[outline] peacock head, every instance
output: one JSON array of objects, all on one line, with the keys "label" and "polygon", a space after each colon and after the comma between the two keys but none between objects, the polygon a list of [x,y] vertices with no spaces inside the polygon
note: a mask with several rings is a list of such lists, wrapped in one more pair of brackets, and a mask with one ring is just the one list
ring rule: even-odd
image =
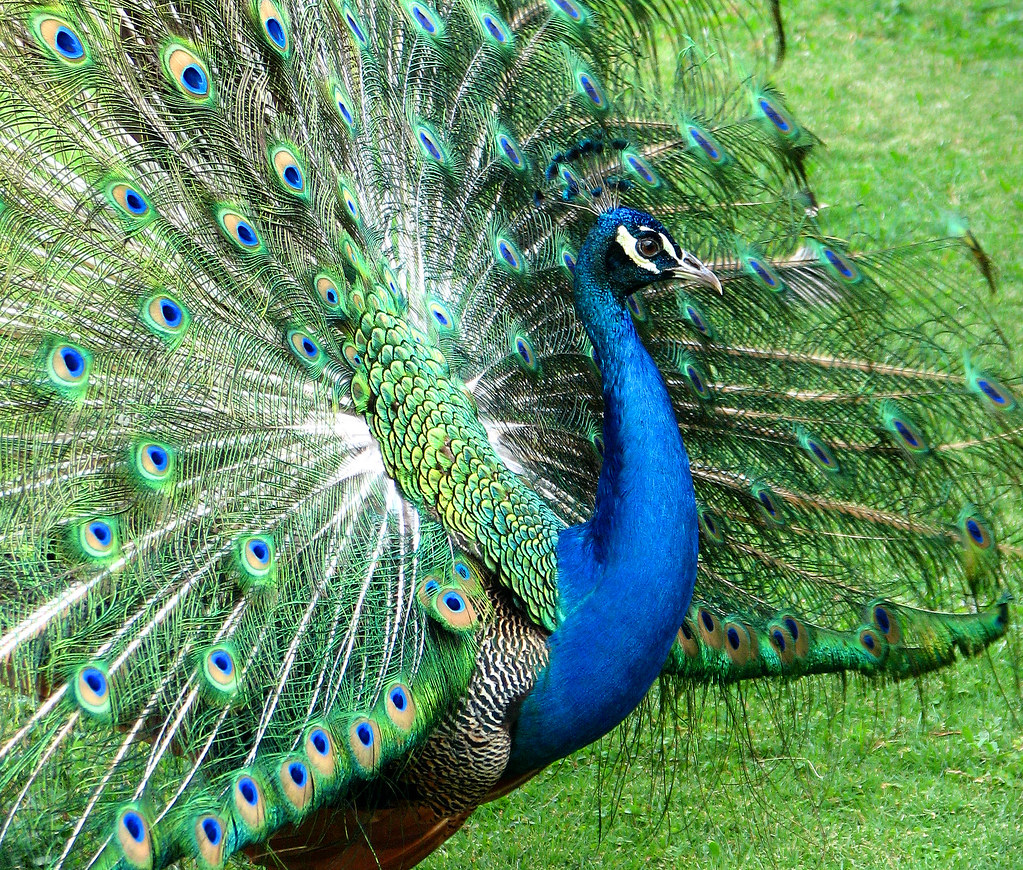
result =
[{"label": "peacock head", "polygon": [[714,273],[695,257],[677,244],[663,224],[650,214],[624,206],[600,213],[596,224],[591,230],[581,255],[588,254],[591,259],[591,267],[599,271],[617,293],[627,296],[653,283],[673,279],[685,279],[713,287],[721,293],[721,285]]}]

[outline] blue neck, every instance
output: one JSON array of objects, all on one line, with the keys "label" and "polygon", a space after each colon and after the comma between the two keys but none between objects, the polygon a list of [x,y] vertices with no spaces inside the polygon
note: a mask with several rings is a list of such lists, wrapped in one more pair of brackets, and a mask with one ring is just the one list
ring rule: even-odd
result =
[{"label": "blue neck", "polygon": [[690,603],[697,566],[697,514],[688,460],[662,376],[638,337],[619,293],[615,293],[591,244],[592,232],[576,266],[575,303],[601,361],[604,407],[604,459],[599,478],[595,510],[588,522],[564,530],[558,542],[559,625],[549,638],[550,661],[524,701],[514,731],[509,774],[536,769],[598,739],[622,721],[639,704],[660,672]]}]

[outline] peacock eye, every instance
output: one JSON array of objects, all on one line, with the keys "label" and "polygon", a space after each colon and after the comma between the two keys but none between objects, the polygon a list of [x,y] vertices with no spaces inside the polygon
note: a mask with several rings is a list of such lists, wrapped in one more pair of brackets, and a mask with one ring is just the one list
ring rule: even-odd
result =
[{"label": "peacock eye", "polygon": [[637,252],[645,258],[652,259],[662,252],[662,246],[660,241],[657,237],[651,236],[646,236],[641,238],[637,241],[636,248]]}]

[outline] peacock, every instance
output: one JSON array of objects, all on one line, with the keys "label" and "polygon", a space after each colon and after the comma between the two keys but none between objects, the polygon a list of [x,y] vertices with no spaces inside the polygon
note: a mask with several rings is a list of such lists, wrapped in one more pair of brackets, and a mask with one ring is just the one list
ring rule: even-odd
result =
[{"label": "peacock", "polygon": [[888,247],[833,235],[810,179],[817,142],[768,77],[785,44],[777,5],[640,0],[175,0],[0,0],[0,676],[0,868],[219,868],[241,853],[260,866],[410,868],[451,836],[474,810],[619,726],[659,683],[661,693],[854,673],[884,688],[980,653],[1005,636],[1020,575],[1023,432],[1014,349],[984,308],[994,267],[964,220],[951,220],[945,238]]}]

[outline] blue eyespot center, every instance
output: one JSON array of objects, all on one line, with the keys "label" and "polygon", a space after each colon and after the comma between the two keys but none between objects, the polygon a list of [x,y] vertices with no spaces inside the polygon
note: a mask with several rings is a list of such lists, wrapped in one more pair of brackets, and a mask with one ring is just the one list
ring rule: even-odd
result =
[{"label": "blue eyespot center", "polygon": [[298,191],[302,190],[304,186],[302,175],[297,166],[292,164],[286,167],[282,175],[285,182],[289,186]]},{"label": "blue eyespot center", "polygon": [[824,251],[825,256],[834,268],[838,270],[843,277],[850,278],[853,276],[853,272],[842,258],[829,248],[825,248]]},{"label": "blue eyespot center", "polygon": [[729,643],[733,650],[738,650],[740,646],[740,637],[736,628],[730,627],[727,632],[727,638]]},{"label": "blue eyespot center", "polygon": [[211,663],[221,672],[225,675],[230,675],[233,670],[233,663],[230,656],[225,651],[218,651],[213,653],[210,659]]},{"label": "blue eyespot center", "polygon": [[148,210],[148,205],[138,192],[130,188],[126,188],[124,194],[124,201],[125,205],[130,212],[135,215],[140,215],[144,213]]},{"label": "blue eyespot center", "polygon": [[500,43],[504,43],[506,40],[506,36],[504,32],[493,18],[489,15],[483,15],[483,22],[488,31],[495,40]]},{"label": "blue eyespot center", "polygon": [[875,648],[876,644],[874,637],[869,633],[864,633],[862,640],[863,644],[867,649],[872,650]]},{"label": "blue eyespot center", "polygon": [[61,359],[69,375],[73,378],[77,378],[84,372],[85,366],[85,361],[83,356],[77,349],[67,346],[60,350]]},{"label": "blue eyespot center", "polygon": [[265,21],[265,28],[268,35],[275,45],[282,49],[286,48],[287,44],[287,38],[282,23],[277,18],[271,17]]},{"label": "blue eyespot center", "polygon": [[360,743],[365,747],[370,747],[373,743],[373,730],[367,723],[363,722],[358,725],[356,729],[356,736]]},{"label": "blue eyespot center", "polygon": [[967,530],[971,538],[978,544],[985,544],[985,537],[982,529],[977,521],[971,518],[967,520],[966,525]]},{"label": "blue eyespot center", "polygon": [[207,818],[202,821],[202,829],[207,839],[211,845],[216,846],[219,844],[222,837],[222,829],[220,824],[215,818]]},{"label": "blue eyespot center", "polygon": [[258,799],[258,791],[253,780],[248,777],[244,777],[238,781],[238,790],[244,801],[251,806],[256,806]]},{"label": "blue eyespot center", "polygon": [[573,5],[569,0],[554,0],[555,4],[573,20],[579,20],[581,17],[581,13],[578,8]]},{"label": "blue eyespot center", "polygon": [[100,697],[106,694],[107,686],[106,678],[100,670],[94,667],[88,667],[82,671],[81,678],[95,695]]},{"label": "blue eyespot center", "polygon": [[919,446],[919,441],[910,429],[901,421],[895,419],[894,425],[898,433],[910,447],[915,447]]},{"label": "blue eyespot center", "polygon": [[407,706],[407,699],[404,690],[400,687],[395,687],[390,694],[390,699],[395,708],[399,711],[404,711]]},{"label": "blue eyespot center", "polygon": [[471,573],[468,567],[462,562],[456,562],[454,566],[455,573],[464,580],[468,581],[471,577]]},{"label": "blue eyespot center", "polygon": [[997,404],[1006,404],[1008,400],[988,381],[982,378],[977,380],[977,384],[987,397]]},{"label": "blue eyespot center", "polygon": [[423,147],[432,159],[439,161],[442,159],[442,155],[438,147],[431,137],[424,131],[419,131],[419,139]]},{"label": "blue eyespot center", "polygon": [[439,588],[439,583],[435,580],[430,579],[424,585],[424,590],[428,596],[429,595],[435,593]]},{"label": "blue eyespot center", "polygon": [[169,458],[166,450],[157,445],[150,445],[146,447],[146,454],[153,467],[157,471],[162,472],[167,469],[169,462]]},{"label": "blue eyespot center", "polygon": [[599,106],[603,105],[603,98],[594,83],[588,75],[584,73],[579,75],[579,82],[587,96],[595,105]]},{"label": "blue eyespot center", "polygon": [[716,148],[714,148],[703,134],[695,128],[690,127],[689,132],[692,139],[707,155],[713,161],[719,160],[720,155]]},{"label": "blue eyespot center", "polygon": [[449,592],[444,597],[444,604],[452,613],[458,613],[465,609],[465,604],[461,596],[453,592]]},{"label": "blue eyespot center", "polygon": [[175,302],[167,297],[160,301],[160,311],[163,317],[166,327],[175,328],[181,324],[183,317],[183,313],[181,307]]},{"label": "blue eyespot center", "polygon": [[350,13],[346,13],[346,20],[353,33],[362,45],[367,45],[367,39],[364,33],[352,14]]},{"label": "blue eyespot center", "polygon": [[436,26],[419,6],[413,5],[412,10],[414,16],[417,22],[423,30],[432,35],[436,32]]},{"label": "blue eyespot center", "polygon": [[772,633],[772,638],[777,648],[782,652],[784,652],[786,648],[786,642],[784,634],[780,630],[776,629]]},{"label": "blue eyespot center", "polygon": [[140,815],[133,811],[128,811],[122,818],[122,825],[131,838],[137,843],[143,843],[146,835],[145,824]]},{"label": "blue eyespot center", "polygon": [[322,729],[315,729],[310,737],[310,741],[317,752],[321,755],[327,755],[329,751],[329,742],[325,733]]},{"label": "blue eyespot center", "polygon": [[108,546],[111,542],[113,537],[111,528],[106,522],[97,520],[89,524],[89,531],[98,543],[103,547]]},{"label": "blue eyespot center", "polygon": [[56,30],[54,38],[54,44],[58,51],[66,58],[70,60],[78,60],[84,56],[84,48],[79,38],[68,27],[61,25]]},{"label": "blue eyespot center", "polygon": [[196,95],[205,95],[209,89],[208,80],[204,71],[196,64],[193,63],[186,66],[181,73],[181,82],[188,91]]},{"label": "blue eyespot center", "polygon": [[654,184],[656,180],[644,163],[634,156],[629,155],[628,161],[633,170],[648,184]]},{"label": "blue eyespot center", "polygon": [[760,107],[764,113],[779,130],[783,132],[788,132],[791,128],[787,121],[779,114],[768,100],[761,98],[759,102]]},{"label": "blue eyespot center", "polygon": [[305,765],[300,762],[292,762],[288,767],[288,774],[292,781],[297,787],[302,788],[306,785],[308,774]]},{"label": "blue eyespot center", "polygon": [[257,245],[258,241],[254,230],[249,223],[240,220],[237,224],[236,229],[236,234],[239,241],[247,247],[253,247]]},{"label": "blue eyespot center", "polygon": [[518,268],[519,263],[517,258],[507,241],[501,240],[498,245],[499,254],[506,263],[513,268]]},{"label": "blue eyespot center", "polygon": [[881,631],[885,634],[889,633],[891,626],[890,618],[885,608],[879,606],[874,609],[874,617],[877,624]]}]

